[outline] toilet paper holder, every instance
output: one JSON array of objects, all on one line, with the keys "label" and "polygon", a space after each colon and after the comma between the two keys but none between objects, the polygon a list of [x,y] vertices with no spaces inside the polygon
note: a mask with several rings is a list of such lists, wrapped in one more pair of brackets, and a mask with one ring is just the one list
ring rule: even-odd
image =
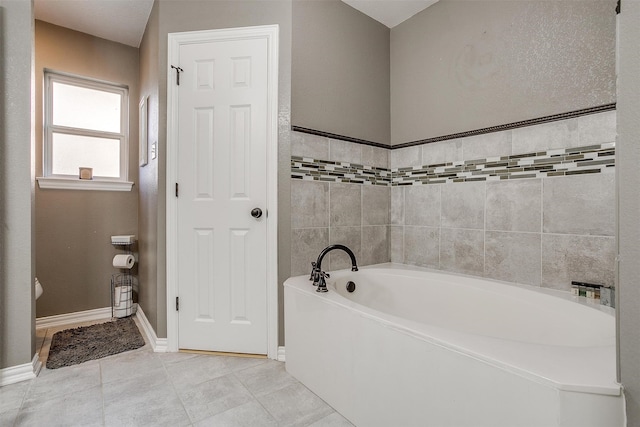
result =
[{"label": "toilet paper holder", "polygon": [[116,246],[125,253],[115,254],[112,264],[115,268],[119,269],[120,273],[111,275],[111,298],[112,318],[128,317],[136,313],[137,305],[137,279],[131,270],[135,267],[136,260],[133,251],[133,246],[136,242],[135,235],[116,235],[111,237],[111,244]]},{"label": "toilet paper holder", "polygon": [[132,249],[136,241],[135,239],[135,235],[115,235],[110,237],[112,245],[120,247],[124,252],[124,254],[116,254],[113,259],[112,263],[113,267],[122,270],[129,270],[134,267],[137,260]]}]

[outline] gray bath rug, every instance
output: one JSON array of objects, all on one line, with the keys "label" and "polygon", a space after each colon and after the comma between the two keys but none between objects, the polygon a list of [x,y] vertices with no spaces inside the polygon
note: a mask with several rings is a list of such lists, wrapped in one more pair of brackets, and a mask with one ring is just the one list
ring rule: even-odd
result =
[{"label": "gray bath rug", "polygon": [[53,335],[46,366],[49,369],[56,369],[62,367],[69,366],[135,349],[142,347],[145,343],[133,319],[129,317],[99,324],[60,331]]}]

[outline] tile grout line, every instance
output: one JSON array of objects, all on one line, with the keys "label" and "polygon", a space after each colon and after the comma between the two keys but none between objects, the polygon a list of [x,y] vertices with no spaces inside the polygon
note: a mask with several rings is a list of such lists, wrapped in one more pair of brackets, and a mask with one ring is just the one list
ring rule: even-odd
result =
[{"label": "tile grout line", "polygon": [[539,227],[540,233],[540,279],[539,286],[543,288],[543,274],[544,270],[543,265],[543,254],[544,254],[543,250],[544,228],[544,191],[546,180],[542,178],[540,188],[540,229]]},{"label": "tile grout line", "polygon": [[483,277],[487,277],[487,269],[486,260],[487,258],[486,253],[487,225],[486,227],[487,219],[487,185],[485,181],[484,185],[483,206]]},{"label": "tile grout line", "polygon": [[102,402],[102,422],[103,426],[106,426],[106,413],[105,404],[104,387],[103,374],[103,370],[102,361],[98,362],[99,367],[100,389],[101,396]]}]

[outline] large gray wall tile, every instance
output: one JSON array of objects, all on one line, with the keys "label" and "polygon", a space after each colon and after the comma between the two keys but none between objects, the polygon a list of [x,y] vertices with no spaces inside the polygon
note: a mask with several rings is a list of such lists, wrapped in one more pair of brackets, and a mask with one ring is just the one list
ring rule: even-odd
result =
[{"label": "large gray wall tile", "polygon": [[586,146],[587,145],[599,144],[616,141],[617,131],[616,126],[617,120],[616,111],[610,111],[596,114],[582,116],[578,118],[578,125],[580,145]]},{"label": "large gray wall tile", "polygon": [[291,239],[291,275],[294,276],[305,274],[309,274],[311,270],[311,262],[316,260],[321,251],[329,244],[329,228],[309,228],[307,229],[293,229]]},{"label": "large gray wall tile", "polygon": [[362,222],[361,219],[361,197],[362,185],[354,184],[330,183],[330,226],[360,226]]},{"label": "large gray wall tile", "polygon": [[405,187],[398,186],[394,187],[391,187],[390,219],[392,225],[404,225],[404,209],[405,201],[404,197],[405,193],[404,191]]},{"label": "large gray wall tile", "polygon": [[552,178],[544,178],[543,183],[543,231],[549,233],[605,235],[611,236],[615,235],[615,174],[601,173],[600,174],[582,175]]},{"label": "large gray wall tile", "polygon": [[422,166],[422,146],[414,146],[405,148],[391,150],[389,160],[391,169],[398,168],[416,166]]},{"label": "large gray wall tile", "polygon": [[441,212],[441,189],[444,185],[420,185],[418,186],[408,186],[404,187],[404,213],[405,225],[440,226]]},{"label": "large gray wall tile", "polygon": [[512,136],[512,154],[518,154],[538,152],[562,148],[581,146],[578,133],[578,119],[573,119],[563,120],[554,122],[514,129]]},{"label": "large gray wall tile", "polygon": [[484,264],[484,230],[453,229],[441,228],[440,245],[440,269],[450,271],[479,276],[483,276]]},{"label": "large gray wall tile", "polygon": [[541,232],[542,188],[542,179],[528,179],[526,180],[515,180],[487,182],[486,193],[486,230]]},{"label": "large gray wall tile", "polygon": [[311,158],[318,160],[329,160],[329,138],[292,131],[291,134],[291,155],[295,156]]},{"label": "large gray wall tile", "polygon": [[404,226],[390,226],[390,258],[391,262],[398,263],[404,263]]},{"label": "large gray wall tile", "polygon": [[362,261],[358,261],[363,265],[368,265],[382,263],[390,261],[389,250],[389,226],[362,226],[362,234],[361,255]]},{"label": "large gray wall tile", "polygon": [[452,139],[454,140],[441,141],[422,145],[422,165],[428,165],[454,162],[463,160],[463,139]]},{"label": "large gray wall tile", "polygon": [[582,281],[590,283],[612,285],[614,284],[615,252],[615,237],[542,234],[542,286],[566,291],[570,290],[571,281]]},{"label": "large gray wall tile", "polygon": [[439,264],[440,229],[435,227],[422,227],[404,226],[404,263],[423,267],[438,268]]},{"label": "large gray wall tile", "polygon": [[463,148],[464,160],[469,160],[484,159],[490,157],[508,156],[512,154],[512,130],[497,132],[467,137],[463,139]]},{"label": "large gray wall tile", "polygon": [[321,182],[297,180],[291,180],[291,216],[292,228],[315,227],[325,227],[329,225],[329,184]]},{"label": "large gray wall tile", "polygon": [[362,151],[362,164],[368,166],[389,169],[389,149],[377,147],[362,145],[361,149]]},{"label": "large gray wall tile", "polygon": [[490,278],[536,286],[540,286],[541,280],[541,233],[529,233],[495,232],[487,231],[485,235],[485,276]]},{"label": "large gray wall tile", "polygon": [[353,143],[340,140],[330,139],[330,147],[329,160],[333,161],[354,163],[358,164],[362,164],[362,155],[361,144]]},{"label": "large gray wall tile", "polygon": [[460,183],[441,185],[442,190],[441,199],[441,225],[444,227],[461,228],[484,229],[484,221],[485,182],[470,182],[468,183]]},{"label": "large gray wall tile", "polygon": [[[361,227],[330,227],[330,244],[341,244],[346,246],[353,251],[358,261],[361,257],[361,237],[362,231]],[[325,271],[330,270],[337,270],[351,267],[351,262],[349,256],[343,251],[336,250],[331,252],[329,256],[330,263],[325,265],[323,261],[323,267]]]},{"label": "large gray wall tile", "polygon": [[388,225],[390,222],[390,187],[367,185],[362,185],[362,225]]}]

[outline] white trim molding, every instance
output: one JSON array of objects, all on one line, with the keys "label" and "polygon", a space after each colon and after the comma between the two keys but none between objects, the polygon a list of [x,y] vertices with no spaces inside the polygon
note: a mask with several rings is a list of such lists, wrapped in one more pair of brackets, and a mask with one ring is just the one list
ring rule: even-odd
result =
[{"label": "white trim molding", "polygon": [[41,329],[62,326],[75,323],[98,320],[105,320],[111,318],[112,314],[111,307],[102,308],[77,312],[69,313],[38,318],[36,320],[36,329]]},{"label": "white trim molding", "polygon": [[137,317],[150,345],[154,352],[167,352],[167,338],[158,338],[152,326],[148,320],[139,304],[136,313],[136,317]]},{"label": "white trim molding", "polygon": [[278,350],[277,360],[281,362],[285,362],[286,361],[285,356],[285,348],[284,346],[280,346],[279,345]]},{"label": "white trim molding", "polygon": [[178,109],[177,105],[178,95],[174,77],[170,64],[179,65],[179,54],[181,46],[190,44],[224,40],[265,39],[267,43],[268,69],[267,84],[267,136],[266,140],[267,160],[267,275],[267,356],[272,359],[278,359],[278,310],[277,249],[278,162],[278,75],[279,25],[273,25],[173,33],[168,33],[167,91],[166,216],[166,237],[167,309],[167,351],[179,351],[179,317],[172,303],[178,295],[177,242],[177,203],[174,192],[178,171]]},{"label": "white trim molding", "polygon": [[131,191],[132,187],[135,183],[127,181],[96,180],[83,180],[70,178],[38,177],[36,177],[40,189],[62,189],[85,190],[112,191]]},{"label": "white trim molding", "polygon": [[42,364],[39,359],[39,354],[36,352],[31,362],[11,367],[0,369],[0,387],[3,386],[29,380],[36,378],[42,368]]}]

